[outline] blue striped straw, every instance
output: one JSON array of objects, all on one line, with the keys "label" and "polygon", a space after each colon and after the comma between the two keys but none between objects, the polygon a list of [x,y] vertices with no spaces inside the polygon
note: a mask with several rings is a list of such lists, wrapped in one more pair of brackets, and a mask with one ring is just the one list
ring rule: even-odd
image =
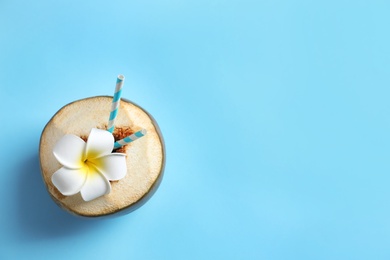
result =
[{"label": "blue striped straw", "polygon": [[120,148],[121,147],[138,139],[146,135],[147,131],[144,129],[143,129],[139,131],[118,141],[114,143],[114,149]]},{"label": "blue striped straw", "polygon": [[114,122],[116,118],[118,112],[121,96],[123,83],[125,77],[122,75],[118,75],[116,85],[115,92],[113,98],[111,110],[108,125],[108,129],[107,129],[111,134],[114,130]]}]

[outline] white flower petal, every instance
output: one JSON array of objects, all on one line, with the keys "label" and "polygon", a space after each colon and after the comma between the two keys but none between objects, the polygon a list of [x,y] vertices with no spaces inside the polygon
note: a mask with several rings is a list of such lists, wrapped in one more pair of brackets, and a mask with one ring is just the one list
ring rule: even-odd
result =
[{"label": "white flower petal", "polygon": [[109,132],[108,131],[94,128],[91,131],[87,141],[86,148],[86,158],[88,159],[92,159],[100,157],[106,155],[110,154],[112,152],[114,145],[114,139],[113,135]]},{"label": "white flower petal", "polygon": [[111,187],[110,184],[106,178],[100,173],[99,173],[97,169],[91,165],[90,165],[88,174],[87,179],[82,188],[80,192],[82,197],[85,201],[90,201],[104,195],[109,193],[111,191]]},{"label": "white flower petal", "polygon": [[119,180],[126,176],[127,171],[126,158],[126,154],[120,153],[113,153],[108,155],[97,158],[90,161],[108,180]]},{"label": "white flower petal", "polygon": [[51,178],[52,182],[54,185],[63,195],[68,196],[73,195],[79,192],[83,186],[86,180],[87,174],[87,168],[75,169],[70,169],[63,167],[62,168],[58,170],[53,174]]},{"label": "white flower petal", "polygon": [[83,158],[85,147],[85,143],[82,139],[77,136],[68,134],[62,137],[55,145],[53,149],[53,153],[59,163],[68,168],[73,169],[80,169],[83,165]]}]

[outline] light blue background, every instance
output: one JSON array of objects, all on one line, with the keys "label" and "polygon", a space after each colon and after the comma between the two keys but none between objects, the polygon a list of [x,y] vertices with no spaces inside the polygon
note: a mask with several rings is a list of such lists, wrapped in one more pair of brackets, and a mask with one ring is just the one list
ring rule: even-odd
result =
[{"label": "light blue background", "polygon": [[[158,1],[22,1],[0,0],[0,110],[1,120],[0,259],[315,259],[390,259],[390,35],[390,3],[386,1],[331,1],[278,0],[240,1],[236,0]],[[50,118],[60,107],[74,100],[97,95],[112,95],[116,76],[119,72],[127,76],[123,96],[141,105],[157,119],[166,141],[167,161],[164,179],[155,196],[140,209],[128,215],[112,219],[78,219],[59,209],[49,197],[41,180],[38,159],[38,146],[41,130]]]}]

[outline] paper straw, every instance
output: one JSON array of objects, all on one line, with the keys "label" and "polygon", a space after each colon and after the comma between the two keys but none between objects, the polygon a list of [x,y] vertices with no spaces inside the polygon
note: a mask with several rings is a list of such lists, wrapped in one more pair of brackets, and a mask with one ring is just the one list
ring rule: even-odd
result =
[{"label": "paper straw", "polygon": [[144,129],[143,129],[139,131],[118,141],[114,143],[114,149],[120,148],[121,147],[138,139],[146,135],[147,131]]},{"label": "paper straw", "polygon": [[112,133],[114,130],[114,122],[116,118],[118,112],[121,96],[123,83],[124,81],[124,76],[122,75],[118,75],[116,85],[115,92],[113,98],[111,110],[108,125],[107,130]]}]

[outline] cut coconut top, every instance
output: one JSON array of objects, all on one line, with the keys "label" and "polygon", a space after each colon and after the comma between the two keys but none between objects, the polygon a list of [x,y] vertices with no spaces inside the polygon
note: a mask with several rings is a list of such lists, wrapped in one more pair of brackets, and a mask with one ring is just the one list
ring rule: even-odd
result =
[{"label": "cut coconut top", "polygon": [[99,198],[89,201],[84,201],[79,193],[69,196],[64,196],[53,184],[52,175],[62,167],[53,154],[53,148],[60,139],[69,134],[78,136],[85,140],[92,128],[105,128],[107,123],[107,116],[110,112],[112,97],[106,96],[88,98],[73,102],[60,109],[47,124],[41,135],[40,150],[40,160],[43,179],[50,194],[57,204],[74,214],[93,217],[112,214],[122,210],[131,210],[143,204],[154,192],[161,180],[164,168],[165,153],[163,140],[159,129],[153,118],[143,109],[127,100],[122,100],[115,124],[116,128],[113,134],[116,140],[131,132],[133,133],[143,128],[147,131],[147,135],[123,147],[121,151],[126,154],[126,162],[127,172],[124,178],[118,181],[110,181],[111,192]]}]

